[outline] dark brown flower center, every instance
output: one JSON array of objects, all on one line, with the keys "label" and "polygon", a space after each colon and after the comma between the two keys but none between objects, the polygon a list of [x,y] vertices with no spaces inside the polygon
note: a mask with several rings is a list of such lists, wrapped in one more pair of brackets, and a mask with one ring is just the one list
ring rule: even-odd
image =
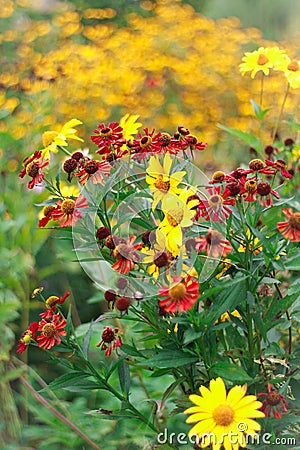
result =
[{"label": "dark brown flower center", "polygon": [[45,303],[47,308],[50,309],[51,307],[56,305],[59,299],[59,297],[55,296],[50,296],[46,301]]},{"label": "dark brown flower center", "polygon": [[102,336],[102,340],[107,343],[108,343],[112,342],[115,338],[115,334],[112,328],[107,328],[103,331]]},{"label": "dark brown flower center", "polygon": [[26,174],[33,178],[37,177],[39,173],[39,164],[36,162],[30,162],[26,167]]},{"label": "dark brown flower center", "polygon": [[61,205],[61,210],[62,210],[64,214],[69,215],[73,214],[75,207],[75,201],[71,199],[67,199],[63,201]]},{"label": "dark brown flower center", "polygon": [[77,167],[77,162],[73,157],[66,160],[63,165],[63,170],[68,174],[73,172]]},{"label": "dark brown flower center", "polygon": [[161,133],[160,137],[159,138],[160,144],[161,142],[162,147],[166,147],[170,144],[171,140],[171,136],[167,133]]},{"label": "dark brown flower center", "polygon": [[269,183],[267,182],[262,182],[257,185],[257,190],[258,194],[262,196],[266,196],[270,194],[271,190],[271,187]]},{"label": "dark brown flower center", "polygon": [[223,201],[222,197],[220,195],[214,194],[216,195],[212,195],[208,200],[209,205],[213,208],[215,209],[222,205]]},{"label": "dark brown flower center", "polygon": [[124,259],[129,259],[130,254],[132,250],[131,247],[126,244],[122,243],[118,245],[115,247],[113,254],[116,259],[121,259],[126,258]]},{"label": "dark brown flower center", "polygon": [[275,391],[270,391],[266,397],[266,401],[269,405],[274,406],[278,405],[280,402],[282,398],[281,394],[279,392]]},{"label": "dark brown flower center", "polygon": [[89,160],[85,162],[84,166],[84,170],[89,174],[94,174],[98,169],[98,162],[95,160]]},{"label": "dark brown flower center", "polygon": [[221,242],[222,238],[222,235],[216,230],[212,230],[208,232],[205,237],[206,240],[209,245],[217,245]]},{"label": "dark brown flower center", "polygon": [[43,213],[45,217],[50,214],[51,214],[51,212],[56,208],[52,205],[48,205],[44,207],[43,212]]},{"label": "dark brown flower center", "polygon": [[235,196],[239,194],[240,192],[240,185],[236,182],[232,182],[227,185],[227,187],[229,190],[231,194],[231,195]]},{"label": "dark brown flower center", "polygon": [[100,130],[100,136],[105,137],[109,137],[111,136],[113,131],[112,130],[110,127],[106,127]]},{"label": "dark brown flower center", "polygon": [[163,267],[167,265],[169,261],[168,255],[164,252],[157,252],[159,253],[155,253],[153,261],[156,266],[160,268],[161,267]]},{"label": "dark brown flower center", "polygon": [[152,138],[149,136],[144,136],[140,141],[140,146],[143,148],[145,148],[151,145],[152,141]]},{"label": "dark brown flower center", "polygon": [[219,181],[223,181],[225,176],[225,173],[222,171],[216,171],[212,176],[212,180]]},{"label": "dark brown flower center", "polygon": [[54,324],[50,323],[46,323],[42,328],[42,334],[46,337],[51,337],[55,336],[56,332],[56,328]]},{"label": "dark brown flower center", "polygon": [[282,169],[286,168],[286,162],[283,160],[276,160],[275,162],[276,166],[278,169]]},{"label": "dark brown flower center", "polygon": [[262,160],[258,159],[253,159],[249,164],[249,168],[255,171],[257,171],[263,169],[265,167],[265,163]]}]

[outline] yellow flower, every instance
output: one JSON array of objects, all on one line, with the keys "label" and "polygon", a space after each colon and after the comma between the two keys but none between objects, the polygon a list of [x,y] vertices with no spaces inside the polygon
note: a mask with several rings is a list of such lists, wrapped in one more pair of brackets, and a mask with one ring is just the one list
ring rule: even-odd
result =
[{"label": "yellow flower", "polygon": [[257,73],[257,72],[262,71],[266,76],[269,75],[269,69],[280,66],[286,58],[285,50],[281,50],[276,46],[268,48],[261,47],[257,50],[252,52],[246,52],[244,57],[242,59],[243,62],[238,66],[242,75],[245,75],[245,73],[251,71],[251,78],[253,79]]},{"label": "yellow flower", "polygon": [[187,173],[184,171],[176,172],[170,175],[170,171],[172,163],[172,159],[167,152],[164,158],[163,167],[160,163],[157,157],[151,155],[149,166],[146,170],[147,174],[146,178],[146,182],[149,184],[151,193],[153,193],[153,199],[152,210],[156,209],[155,208],[160,200],[162,203],[162,209],[164,209],[166,200],[170,197],[180,193],[181,189],[177,187],[181,183],[183,176]]},{"label": "yellow flower", "polygon": [[159,225],[157,235],[157,239],[161,239],[160,234],[161,232],[164,237],[167,250],[171,252],[174,256],[178,255],[182,246],[182,228],[188,227],[192,225],[195,212],[193,209],[199,202],[199,200],[195,199],[188,201],[189,198],[195,196],[195,192],[191,187],[182,191],[179,196],[168,196],[165,201],[163,211],[166,214],[163,220]]},{"label": "yellow flower", "polygon": [[197,435],[199,438],[199,446],[203,448],[211,444],[213,450],[219,450],[222,444],[225,450],[238,450],[239,447],[247,447],[245,435],[249,435],[255,437],[261,428],[260,424],[252,419],[265,417],[265,414],[259,410],[263,404],[253,395],[246,395],[247,386],[234,386],[227,394],[225,385],[221,377],[210,381],[210,389],[200,385],[199,389],[201,396],[193,394],[189,396],[190,401],[196,404],[183,412],[190,415],[185,422],[190,423],[197,422],[189,432],[189,436],[193,436]]},{"label": "yellow flower", "polygon": [[126,140],[134,139],[133,138],[134,136],[142,125],[142,123],[136,122],[140,116],[138,115],[132,115],[126,114],[121,118],[119,123],[120,125],[123,129],[123,135]]},{"label": "yellow flower", "polygon": [[240,313],[236,310],[235,310],[229,314],[228,312],[223,313],[220,318],[220,319],[215,322],[215,324],[219,323],[220,322],[224,322],[229,321],[231,320],[230,315],[235,316],[233,317],[241,318],[241,317]]},{"label": "yellow flower", "polygon": [[43,133],[42,138],[44,149],[42,150],[42,154],[43,158],[50,159],[50,152],[57,153],[58,149],[57,146],[68,146],[67,139],[72,139],[77,140],[83,142],[83,140],[76,135],[77,131],[74,127],[83,123],[77,119],[73,119],[64,124],[59,132],[53,130],[47,131]]},{"label": "yellow flower", "polygon": [[300,61],[292,60],[288,57],[287,58],[284,64],[280,66],[280,70],[283,70],[288,82],[293,89],[299,88],[300,86]]}]

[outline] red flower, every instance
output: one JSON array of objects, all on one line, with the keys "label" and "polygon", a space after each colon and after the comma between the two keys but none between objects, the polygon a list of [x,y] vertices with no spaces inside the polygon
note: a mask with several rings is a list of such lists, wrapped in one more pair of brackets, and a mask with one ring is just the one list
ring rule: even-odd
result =
[{"label": "red flower", "polygon": [[273,414],[274,418],[278,419],[282,419],[282,412],[287,414],[287,409],[288,403],[282,394],[277,391],[272,389],[272,385],[268,383],[268,393],[261,393],[257,394],[257,397],[266,397],[262,405],[261,409],[267,417],[270,417],[271,413]]},{"label": "red flower", "polygon": [[24,352],[27,348],[31,341],[36,339],[36,332],[38,328],[39,324],[38,322],[32,322],[28,327],[27,329],[22,335],[18,343],[17,352],[19,354]]},{"label": "red flower", "polygon": [[58,305],[63,304],[66,299],[70,294],[70,292],[65,292],[63,297],[53,296],[48,297],[48,298],[45,303],[47,310],[46,312],[40,314],[41,317],[45,319],[51,318],[56,310],[56,305]]},{"label": "red flower", "polygon": [[289,179],[293,177],[286,169],[287,165],[285,161],[283,160],[277,160],[273,162],[269,160],[266,160],[267,167],[268,166],[275,168],[278,172],[279,170],[281,174],[283,177],[289,178]]},{"label": "red flower", "polygon": [[279,199],[281,197],[280,196],[276,191],[272,189],[270,184],[265,181],[261,181],[257,186],[257,192],[260,196],[260,205],[268,207],[273,205],[273,201],[271,195],[272,194],[275,198]]},{"label": "red flower", "polygon": [[229,198],[225,199],[220,192],[220,186],[212,188],[210,187],[207,189],[210,194],[209,198],[204,200],[200,200],[198,208],[202,217],[206,217],[206,220],[211,220],[215,222],[219,222],[222,221],[230,215],[233,211],[225,205],[235,205],[235,198]]},{"label": "red flower", "polygon": [[118,122],[112,122],[107,126],[103,123],[98,125],[94,132],[97,135],[92,135],[91,139],[100,149],[96,152],[100,154],[110,153],[114,151],[115,149],[119,149],[126,141],[123,137],[123,129]]},{"label": "red flower", "polygon": [[106,160],[101,161],[91,160],[87,160],[83,164],[81,169],[74,175],[80,178],[80,182],[83,186],[91,176],[93,184],[102,184],[104,180],[103,175],[107,176],[110,174],[111,166]]},{"label": "red flower", "polygon": [[56,344],[60,344],[61,340],[60,336],[66,336],[67,333],[64,329],[68,322],[58,314],[53,315],[51,322],[43,319],[39,322],[38,331],[41,332],[41,335],[37,337],[38,346],[45,349],[49,350]]},{"label": "red flower", "polygon": [[196,242],[195,249],[198,252],[206,252],[207,256],[212,256],[213,258],[217,258],[221,256],[225,256],[231,252],[232,248],[228,240],[224,239],[221,234],[216,230],[210,229],[206,235],[195,239]]},{"label": "red flower", "polygon": [[135,236],[131,236],[127,243],[120,242],[122,243],[117,244],[112,253],[112,256],[117,260],[112,266],[112,268],[122,274],[126,274],[134,268],[134,264],[139,260],[139,256],[136,252],[136,250],[140,250],[142,247],[142,243],[134,245],[132,245],[136,238]]},{"label": "red flower", "polygon": [[291,240],[289,241],[299,242],[300,240],[300,212],[295,212],[290,208],[286,209],[282,209],[282,212],[288,217],[288,221],[282,222],[277,223],[277,229],[282,233],[285,238]]},{"label": "red flower", "polygon": [[177,154],[182,148],[181,144],[179,140],[171,136],[167,133],[166,132],[162,132],[159,138],[159,142],[161,147],[159,152],[173,154]]},{"label": "red flower", "polygon": [[240,180],[241,186],[241,194],[243,194],[245,202],[252,202],[256,201],[257,197],[257,181],[256,177],[253,177],[248,179],[244,178]]},{"label": "red flower", "polygon": [[81,213],[77,210],[80,208],[84,208],[88,207],[88,203],[86,199],[81,195],[75,200],[67,197],[63,200],[56,201],[56,208],[52,212],[50,217],[54,220],[60,220],[59,227],[64,227],[71,226],[76,223],[77,219],[82,217]]},{"label": "red flower", "polygon": [[189,275],[183,282],[181,276],[174,276],[172,285],[168,287],[166,286],[160,288],[158,292],[159,296],[166,297],[165,299],[159,301],[159,306],[166,312],[173,313],[186,311],[191,309],[197,300],[199,295],[199,283],[194,278]]},{"label": "red flower", "polygon": [[38,227],[45,227],[52,218],[52,213],[55,209],[55,206],[53,205],[48,205],[44,207],[43,211],[44,217],[41,218],[38,223]]},{"label": "red flower", "polygon": [[269,175],[274,175],[276,172],[276,170],[270,169],[266,163],[260,159],[254,159],[249,162],[249,170],[246,170],[247,173],[259,173]]},{"label": "red flower", "polygon": [[105,356],[110,356],[113,350],[119,347],[121,347],[122,343],[120,335],[119,337],[120,332],[118,328],[113,329],[109,326],[105,326],[101,337],[102,337],[101,341],[97,344],[97,347],[101,347],[101,350],[105,350]]},{"label": "red flower", "polygon": [[197,150],[204,151],[208,144],[203,142],[198,142],[198,138],[193,135],[187,134],[189,135],[185,135],[180,141],[180,143],[182,147],[182,149],[187,149],[189,146],[191,150]]},{"label": "red flower", "polygon": [[23,164],[24,168],[20,172],[18,177],[23,178],[26,174],[32,178],[28,184],[28,188],[31,189],[36,185],[40,184],[44,179],[44,175],[41,170],[43,168],[49,164],[49,160],[43,161],[42,155],[42,151],[41,150],[34,152],[34,154],[24,159]]},{"label": "red flower", "polygon": [[148,153],[160,153],[162,145],[161,136],[161,132],[155,133],[155,128],[150,132],[148,128],[143,129],[145,133],[143,136],[141,133],[137,134],[137,137],[130,146],[131,147],[131,151],[135,154],[135,158],[139,160],[144,159]]}]

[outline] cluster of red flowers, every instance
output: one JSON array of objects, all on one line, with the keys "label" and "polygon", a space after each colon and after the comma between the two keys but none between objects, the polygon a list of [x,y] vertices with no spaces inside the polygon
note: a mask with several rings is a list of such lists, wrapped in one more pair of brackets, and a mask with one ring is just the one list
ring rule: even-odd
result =
[{"label": "cluster of red flowers", "polygon": [[61,344],[61,336],[66,336],[66,332],[65,328],[68,322],[65,319],[57,309],[57,306],[63,304],[66,299],[70,294],[70,292],[66,292],[62,297],[55,296],[51,296],[45,301],[46,311],[40,314],[41,320],[38,322],[31,322],[27,329],[23,332],[18,344],[17,353],[21,353],[25,351],[30,343],[33,341],[37,343],[38,347],[49,350],[56,344]]},{"label": "cluster of red flowers", "polygon": [[145,158],[148,153],[163,154],[167,153],[176,154],[187,149],[196,150],[203,150],[207,147],[207,143],[201,142],[195,136],[190,134],[189,130],[183,126],[179,126],[173,136],[165,132],[157,132],[153,129],[144,128],[143,133],[138,133],[135,139],[131,140],[125,140],[123,133],[123,129],[118,122],[112,122],[107,126],[103,123],[98,125],[97,129],[94,130],[95,135],[91,135],[91,140],[99,147],[97,154],[105,155],[105,159],[109,161],[119,158],[127,154],[133,155],[138,160]]}]

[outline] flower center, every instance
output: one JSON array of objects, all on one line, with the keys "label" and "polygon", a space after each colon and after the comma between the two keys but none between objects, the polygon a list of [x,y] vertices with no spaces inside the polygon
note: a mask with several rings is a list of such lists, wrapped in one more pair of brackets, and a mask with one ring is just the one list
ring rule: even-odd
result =
[{"label": "flower center", "polygon": [[73,172],[77,167],[77,162],[73,157],[66,160],[63,165],[63,170],[67,173],[69,174]]},{"label": "flower center", "polygon": [[299,71],[299,65],[297,61],[292,61],[287,67],[288,70],[295,72]]},{"label": "flower center", "polygon": [[159,139],[162,146],[162,147],[166,147],[170,144],[171,140],[171,136],[167,133],[161,133],[161,135]]},{"label": "flower center", "polygon": [[75,201],[71,199],[67,199],[63,201],[61,205],[61,210],[62,210],[64,214],[70,215],[73,214],[75,207]]},{"label": "flower center", "polygon": [[168,256],[165,252],[157,252],[159,253],[155,253],[153,261],[156,266],[160,268],[161,267],[163,267],[167,265],[169,261]]},{"label": "flower center", "polygon": [[255,180],[248,180],[245,184],[245,190],[249,193],[253,193],[255,191],[257,184]]},{"label": "flower center", "polygon": [[222,171],[216,171],[212,176],[212,180],[219,181],[223,181],[225,176],[225,173]]},{"label": "flower center", "polygon": [[289,222],[290,226],[295,229],[300,230],[300,212],[296,212],[290,217]]},{"label": "flower center", "polygon": [[275,162],[276,166],[278,169],[282,169],[286,168],[286,162],[283,160],[276,160]]},{"label": "flower center", "polygon": [[255,171],[257,171],[263,169],[265,165],[263,161],[259,159],[253,159],[249,164],[249,168]]},{"label": "flower center", "polygon": [[169,289],[169,295],[171,299],[175,301],[179,301],[183,300],[186,294],[186,287],[183,283],[179,283]]},{"label": "flower center", "polygon": [[274,406],[279,404],[281,400],[282,397],[280,393],[276,391],[270,391],[266,397],[266,401],[269,405]]},{"label": "flower center", "polygon": [[94,160],[88,160],[84,165],[84,170],[89,174],[94,174],[98,169],[98,162]]},{"label": "flower center", "polygon": [[44,207],[43,212],[43,213],[45,217],[50,214],[51,214],[51,213],[55,208],[55,207],[51,205],[48,205]]},{"label": "flower center", "polygon": [[59,297],[55,296],[50,296],[46,301],[45,303],[47,308],[50,309],[51,307],[56,305],[58,300],[59,300]]},{"label": "flower center", "polygon": [[56,333],[56,329],[55,325],[51,323],[46,323],[42,328],[42,334],[46,337],[53,337]]},{"label": "flower center", "polygon": [[257,190],[258,194],[262,196],[266,196],[270,194],[271,190],[271,187],[269,183],[267,182],[262,182],[257,185]]},{"label": "flower center", "polygon": [[269,61],[268,57],[262,54],[259,54],[257,61],[257,64],[260,65],[264,65],[269,62]]},{"label": "flower center", "polygon": [[106,127],[100,130],[100,136],[105,137],[110,137],[112,134],[112,129],[110,127]]},{"label": "flower center", "polygon": [[170,187],[170,182],[168,181],[163,181],[163,177],[162,175],[158,175],[156,182],[154,184],[155,187],[159,190],[163,192],[168,192],[168,191]]},{"label": "flower center", "polygon": [[30,162],[26,167],[26,174],[33,178],[38,176],[39,172],[39,164],[36,162]]},{"label": "flower center", "polygon": [[140,141],[140,146],[143,148],[145,148],[151,145],[152,141],[152,138],[149,136],[144,136]]},{"label": "flower center", "polygon": [[231,195],[235,196],[239,194],[240,192],[240,187],[238,183],[236,182],[232,182],[227,185],[227,187],[229,190],[231,194]]},{"label": "flower center", "polygon": [[167,218],[168,221],[171,226],[174,227],[178,226],[181,222],[184,216],[184,212],[182,208],[177,208],[179,209],[175,209],[168,211],[170,212],[166,214]]},{"label": "flower center", "polygon": [[221,242],[222,238],[221,234],[217,231],[216,230],[212,230],[208,232],[205,237],[208,244],[217,245]]},{"label": "flower center", "polygon": [[234,412],[233,408],[229,405],[225,404],[222,404],[215,408],[212,415],[217,425],[222,426],[228,426],[233,422],[234,416]]},{"label": "flower center", "polygon": [[43,145],[45,148],[52,144],[55,139],[58,135],[59,134],[55,131],[47,131],[43,133],[42,138]]},{"label": "flower center", "polygon": [[222,206],[223,201],[222,197],[219,195],[212,195],[208,200],[209,205],[215,209],[217,209],[221,204]]},{"label": "flower center", "polygon": [[24,344],[28,345],[31,341],[32,336],[32,332],[29,330],[27,330],[26,333],[21,340]]},{"label": "flower center", "polygon": [[102,336],[102,340],[107,343],[108,343],[112,342],[115,338],[115,334],[112,328],[108,327],[103,331]]},{"label": "flower center", "polygon": [[131,251],[131,247],[126,244],[122,243],[118,245],[117,246],[114,250],[113,255],[116,259],[129,259],[129,258]]}]

